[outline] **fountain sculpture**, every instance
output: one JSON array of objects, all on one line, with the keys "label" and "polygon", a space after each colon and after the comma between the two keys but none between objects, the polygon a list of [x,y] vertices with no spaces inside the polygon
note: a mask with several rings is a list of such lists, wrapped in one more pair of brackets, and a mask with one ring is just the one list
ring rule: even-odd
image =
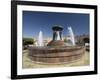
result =
[{"label": "fountain sculpture", "polygon": [[44,46],[43,42],[43,38],[42,31],[39,32],[38,45],[38,46],[29,47],[28,50],[29,48],[29,55],[30,55],[32,60],[39,63],[46,64],[54,64],[67,63],[73,61],[74,61],[81,58],[85,51],[85,47],[83,46],[79,46],[75,45],[74,35],[71,27],[68,27],[69,33],[70,31],[71,40],[73,44],[72,46],[67,46],[63,40],[62,39],[62,34],[63,28],[61,26],[55,25],[55,27],[54,25],[52,29],[53,31],[53,39],[46,45],[48,46]]},{"label": "fountain sculpture", "polygon": [[53,40],[46,45],[48,46],[57,47],[61,46],[65,46],[65,44],[63,40],[62,39],[62,32],[63,28],[60,26],[56,26],[56,25],[52,28],[53,32]]}]

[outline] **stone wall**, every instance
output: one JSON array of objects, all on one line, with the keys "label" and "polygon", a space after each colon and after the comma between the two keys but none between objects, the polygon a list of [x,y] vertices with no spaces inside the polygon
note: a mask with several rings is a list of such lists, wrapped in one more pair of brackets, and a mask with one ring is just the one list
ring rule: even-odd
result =
[{"label": "stone wall", "polygon": [[47,49],[40,49],[36,48],[38,49],[34,48],[30,48],[29,51],[29,55],[33,61],[47,63],[60,63],[67,62],[65,63],[76,60],[80,58],[81,58],[81,57],[85,52],[85,48],[83,47],[77,47],[76,49],[72,48],[73,49],[69,48],[63,49],[64,48],[60,49],[54,49],[56,48]]}]

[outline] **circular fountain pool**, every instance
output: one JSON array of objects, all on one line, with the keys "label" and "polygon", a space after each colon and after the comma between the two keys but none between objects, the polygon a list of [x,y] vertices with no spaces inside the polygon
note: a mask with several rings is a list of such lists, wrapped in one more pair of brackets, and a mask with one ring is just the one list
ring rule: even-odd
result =
[{"label": "circular fountain pool", "polygon": [[55,47],[57,48],[53,47],[41,47],[43,48],[39,47],[29,47],[29,54],[30,52],[29,56],[30,55],[32,60],[37,62],[44,63],[63,63],[67,62],[65,63],[76,60],[80,58],[82,58],[80,57],[84,54],[85,48],[81,46],[67,47],[69,46],[65,47]]}]

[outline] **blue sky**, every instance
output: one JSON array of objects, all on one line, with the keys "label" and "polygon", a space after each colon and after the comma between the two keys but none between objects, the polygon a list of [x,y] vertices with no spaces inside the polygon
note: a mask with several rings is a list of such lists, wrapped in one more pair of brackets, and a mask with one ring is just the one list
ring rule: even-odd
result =
[{"label": "blue sky", "polygon": [[45,38],[50,37],[52,37],[52,26],[57,25],[61,25],[63,28],[63,36],[67,36],[68,34],[68,29],[66,29],[70,26],[71,26],[75,35],[89,34],[89,14],[75,13],[64,13],[48,12],[44,12],[28,11],[23,11],[23,37],[30,37],[34,38],[32,37],[37,37],[39,33],[40,29],[42,31]]}]

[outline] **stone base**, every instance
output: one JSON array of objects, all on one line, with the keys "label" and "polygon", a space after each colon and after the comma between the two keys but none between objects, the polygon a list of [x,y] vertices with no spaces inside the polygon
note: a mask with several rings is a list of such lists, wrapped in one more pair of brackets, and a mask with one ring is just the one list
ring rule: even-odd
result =
[{"label": "stone base", "polygon": [[63,63],[67,62],[65,63],[70,62],[76,60],[82,57],[82,56],[85,52],[85,48],[84,47],[80,47],[76,46],[74,47],[69,47],[55,48],[38,48],[30,47],[29,50],[29,55],[33,61],[44,63],[55,63],[53,64],[58,63]]},{"label": "stone base", "polygon": [[48,46],[56,47],[54,46],[58,47],[61,46],[59,47],[64,46],[65,46],[65,42],[61,40],[52,41],[54,40],[50,41],[47,45]]}]

